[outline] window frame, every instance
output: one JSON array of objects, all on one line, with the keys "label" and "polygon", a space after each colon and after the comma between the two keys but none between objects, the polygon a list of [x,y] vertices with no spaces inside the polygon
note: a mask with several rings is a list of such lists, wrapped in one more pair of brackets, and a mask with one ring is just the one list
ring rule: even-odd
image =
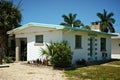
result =
[{"label": "window frame", "polygon": [[82,49],[82,36],[80,35],[75,35],[75,49]]},{"label": "window frame", "polygon": [[[35,43],[43,43],[44,37],[42,34],[40,35],[35,35]],[[38,39],[42,38],[43,39],[39,40]]]},{"label": "window frame", "polygon": [[102,51],[106,51],[106,38],[100,38],[100,46],[101,44],[100,50]]}]

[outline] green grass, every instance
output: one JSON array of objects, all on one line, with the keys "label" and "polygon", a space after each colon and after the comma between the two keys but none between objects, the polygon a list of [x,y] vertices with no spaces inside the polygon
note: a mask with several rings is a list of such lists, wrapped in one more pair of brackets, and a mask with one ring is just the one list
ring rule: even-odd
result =
[{"label": "green grass", "polygon": [[120,65],[120,59],[115,59],[110,62],[108,63],[111,64],[116,65]]},{"label": "green grass", "polygon": [[[68,80],[120,80],[120,67],[105,66],[99,65],[95,65],[91,66],[78,68],[74,70],[66,70],[65,73],[68,78]],[[113,60],[112,63],[109,64],[116,64],[114,65],[120,64],[120,61],[115,62],[117,61],[114,62]]]}]

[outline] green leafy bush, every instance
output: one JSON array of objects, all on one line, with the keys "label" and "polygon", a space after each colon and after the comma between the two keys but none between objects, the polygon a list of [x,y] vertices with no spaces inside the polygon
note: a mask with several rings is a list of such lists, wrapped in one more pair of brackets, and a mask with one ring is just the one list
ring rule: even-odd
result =
[{"label": "green leafy bush", "polygon": [[62,67],[67,67],[71,65],[72,56],[73,54],[70,47],[68,46],[67,41],[64,41],[60,43],[58,42],[51,43],[50,45],[46,44],[47,48],[48,49],[42,49],[42,51],[43,55],[47,55],[45,56],[50,57],[50,61],[53,66],[56,67],[60,67],[64,68]]},{"label": "green leafy bush", "polygon": [[6,62],[4,63],[12,63],[13,61],[12,57],[5,57],[4,61]]}]

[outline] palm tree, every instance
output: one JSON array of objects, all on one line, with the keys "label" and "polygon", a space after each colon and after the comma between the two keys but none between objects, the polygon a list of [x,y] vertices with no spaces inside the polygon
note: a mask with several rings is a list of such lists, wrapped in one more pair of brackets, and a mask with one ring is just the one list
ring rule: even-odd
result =
[{"label": "palm tree", "polygon": [[8,30],[10,30],[19,26],[20,26],[20,24],[22,16],[20,11],[19,6],[14,6],[13,2],[12,1],[12,0],[11,1],[7,0],[1,0],[0,3],[0,41],[1,47],[0,48],[2,48],[2,52],[4,57],[7,52],[7,49],[8,35],[6,34]]},{"label": "palm tree", "polygon": [[61,25],[71,27],[78,27],[83,26],[82,22],[80,20],[76,19],[77,14],[68,13],[70,14],[67,15],[69,16],[65,15],[62,16],[64,20],[65,21],[60,24]]},{"label": "palm tree", "polygon": [[107,14],[107,10],[106,12],[105,8],[103,13],[97,13],[98,18],[99,16],[100,21],[101,31],[108,33],[109,31],[113,33],[115,32],[115,30],[113,26],[114,22],[115,24],[115,19],[111,17],[114,15],[112,12]]}]

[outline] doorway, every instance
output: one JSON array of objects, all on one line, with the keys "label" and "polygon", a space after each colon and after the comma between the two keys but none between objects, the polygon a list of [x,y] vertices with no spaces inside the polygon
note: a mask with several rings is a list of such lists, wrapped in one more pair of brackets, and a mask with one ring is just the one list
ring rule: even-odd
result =
[{"label": "doorway", "polygon": [[21,49],[20,52],[21,52],[20,57],[20,61],[27,61],[27,38],[22,38],[20,41],[21,46],[20,49]]}]

